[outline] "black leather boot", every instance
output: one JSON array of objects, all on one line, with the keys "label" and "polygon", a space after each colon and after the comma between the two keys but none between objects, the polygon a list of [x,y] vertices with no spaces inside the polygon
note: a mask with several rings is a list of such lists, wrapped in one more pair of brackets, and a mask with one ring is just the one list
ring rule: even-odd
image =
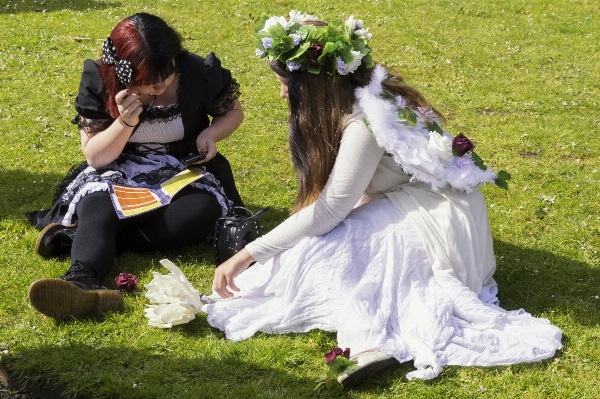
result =
[{"label": "black leather boot", "polygon": [[51,223],[44,228],[40,233],[37,240],[35,248],[36,253],[43,257],[55,257],[63,255],[68,255],[70,252],[77,225],[64,226],[59,223]]},{"label": "black leather boot", "polygon": [[57,319],[67,319],[71,317],[79,318],[98,314],[108,311],[117,311],[123,308],[124,301],[122,296],[117,292],[100,285],[94,268],[75,260],[68,271],[58,279],[43,279],[35,281],[29,288],[29,298],[33,307],[45,315]]}]

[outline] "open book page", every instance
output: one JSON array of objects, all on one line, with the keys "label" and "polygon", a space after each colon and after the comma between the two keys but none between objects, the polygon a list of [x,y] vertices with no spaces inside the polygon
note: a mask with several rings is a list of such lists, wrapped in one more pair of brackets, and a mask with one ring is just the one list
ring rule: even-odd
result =
[{"label": "open book page", "polygon": [[165,205],[169,204],[171,200],[182,188],[199,179],[204,175],[195,169],[186,169],[166,181],[156,188],[141,188],[116,185],[108,183],[112,201],[118,216],[121,219],[141,214]]}]

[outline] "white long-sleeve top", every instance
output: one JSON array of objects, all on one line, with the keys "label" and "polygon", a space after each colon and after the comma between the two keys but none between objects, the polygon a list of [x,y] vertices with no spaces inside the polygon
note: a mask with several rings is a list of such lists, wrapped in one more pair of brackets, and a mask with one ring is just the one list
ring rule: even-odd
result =
[{"label": "white long-sleeve top", "polygon": [[355,106],[354,112],[346,118],[338,156],[326,185],[316,202],[294,214],[268,233],[246,246],[251,256],[260,263],[265,263],[268,259],[293,246],[304,238],[322,235],[331,231],[358,205],[385,195],[412,223],[424,244],[435,275],[439,278],[457,279],[475,293],[480,293],[482,285],[495,285],[492,277],[496,265],[486,205],[480,190],[476,188],[470,195],[449,188],[433,190],[428,183],[413,182],[392,157],[387,156],[363,121],[365,115],[360,107]]},{"label": "white long-sleeve top", "polygon": [[291,216],[267,234],[248,244],[246,248],[255,260],[262,263],[279,253],[293,246],[305,237],[319,236],[328,233],[342,221],[358,203],[364,202],[363,195],[373,197],[410,179],[390,157],[384,156],[384,149],[378,147],[377,142],[362,120],[364,116],[361,109],[356,109],[354,113],[348,116],[345,121],[341,142],[337,157],[329,178],[317,201]]}]

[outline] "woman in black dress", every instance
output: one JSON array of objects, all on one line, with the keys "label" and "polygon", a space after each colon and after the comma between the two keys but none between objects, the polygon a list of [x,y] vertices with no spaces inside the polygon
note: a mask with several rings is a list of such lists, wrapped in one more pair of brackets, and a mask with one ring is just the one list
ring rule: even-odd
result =
[{"label": "woman in black dress", "polygon": [[[86,60],[75,105],[77,115],[74,121],[80,129],[82,149],[87,161],[78,167],[59,185],[50,212],[36,215],[35,225],[42,230],[36,244],[36,252],[45,257],[71,253],[71,267],[59,279],[42,279],[34,282],[29,289],[29,298],[34,307],[45,315],[59,319],[82,316],[122,308],[124,299],[117,293],[101,286],[100,281],[109,271],[118,252],[170,249],[199,242],[211,233],[218,218],[230,211],[233,205],[242,205],[228,161],[217,152],[216,143],[230,135],[243,121],[243,111],[238,100],[239,86],[212,52],[205,59],[182,49],[180,36],[160,18],[146,13],[138,13],[118,23],[102,46],[102,60]],[[133,217],[125,217],[117,212],[109,192],[110,184],[133,187],[154,188],[185,169],[184,160],[191,155],[200,158],[192,167],[204,175],[178,192],[168,205]]]}]

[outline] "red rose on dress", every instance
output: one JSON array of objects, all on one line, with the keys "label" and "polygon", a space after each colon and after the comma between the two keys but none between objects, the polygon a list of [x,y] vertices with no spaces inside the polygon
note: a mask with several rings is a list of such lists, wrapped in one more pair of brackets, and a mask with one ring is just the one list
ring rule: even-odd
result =
[{"label": "red rose on dress", "polygon": [[454,139],[452,143],[452,151],[455,156],[462,156],[468,152],[472,152],[475,148],[474,144],[465,136],[462,133],[457,135]]},{"label": "red rose on dress", "polygon": [[324,47],[321,43],[312,43],[308,50],[307,60],[310,64],[314,65],[318,65],[318,59],[321,54],[322,54]]},{"label": "red rose on dress", "polygon": [[128,273],[121,273],[115,278],[115,282],[118,290],[127,290],[125,291],[130,292],[138,286],[139,282],[137,278],[133,275]]}]

